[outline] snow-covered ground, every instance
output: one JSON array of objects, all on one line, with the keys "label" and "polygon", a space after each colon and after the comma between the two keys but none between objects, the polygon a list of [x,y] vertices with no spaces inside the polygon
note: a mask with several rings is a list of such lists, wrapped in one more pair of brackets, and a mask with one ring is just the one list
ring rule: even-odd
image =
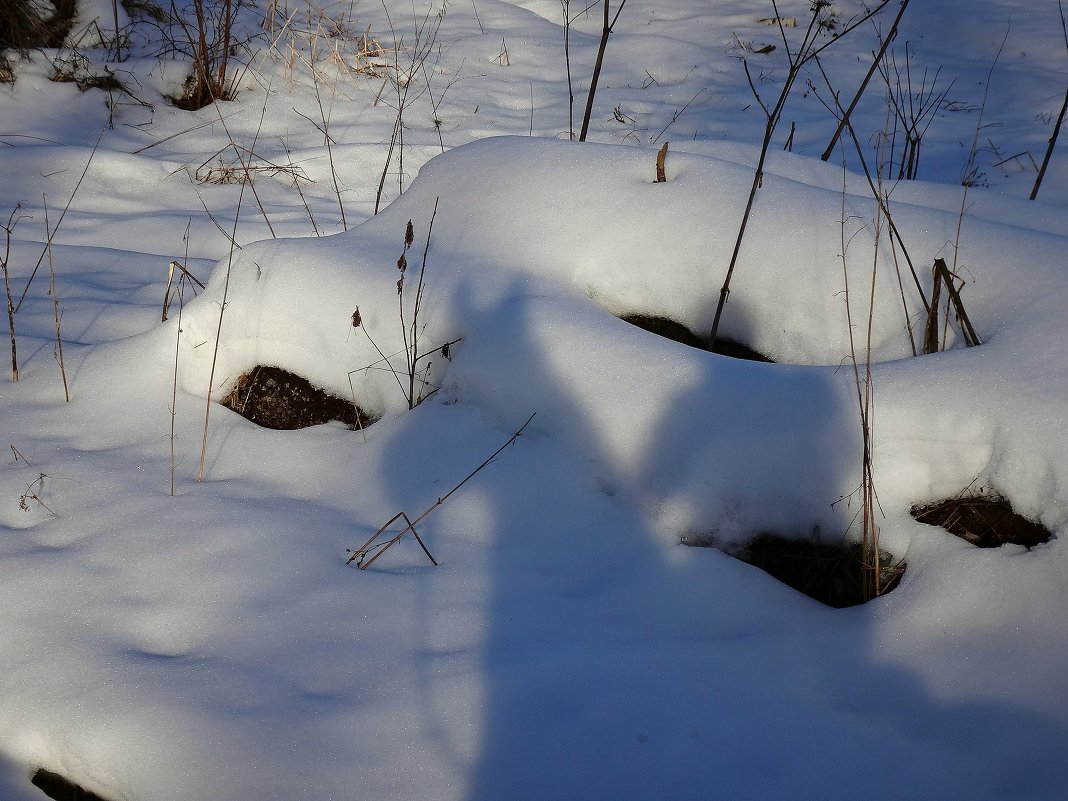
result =
[{"label": "snow-covered ground", "polygon": [[[118,64],[99,43],[115,26],[111,2],[80,0],[77,50],[34,52],[0,93],[0,218],[14,304],[20,380],[0,377],[0,799],[41,799],[29,776],[44,767],[112,800],[401,799],[1060,799],[1068,789],[1061,766],[1068,743],[1068,359],[1063,352],[1068,275],[1068,154],[1055,150],[1035,202],[1029,196],[1068,83],[1068,47],[1056,2],[911,3],[893,47],[903,81],[907,40],[915,95],[947,92],[922,139],[918,181],[886,182],[892,215],[929,295],[931,260],[944,257],[965,281],[962,297],[984,345],[914,358],[905,323],[922,328],[922,303],[900,252],[892,248],[851,141],[820,162],[835,125],[828,86],[814,62],[801,74],[777,128],[720,329],[780,363],[738,361],[674,343],[619,320],[627,314],[664,315],[707,335],[748,195],[765,122],[740,57],[764,103],[773,103],[787,71],[772,3],[629,0],[609,41],[587,143],[568,141],[580,123],[601,24],[601,6],[570,2],[575,125],[571,125],[560,0],[255,4],[238,12],[237,98],[190,113],[165,102],[188,75],[189,62],[160,46],[159,27],[119,9],[131,46]],[[845,283],[862,362],[872,297],[872,447],[881,544],[909,564],[898,589],[860,607],[829,609],[715,548],[688,548],[682,539],[707,538],[728,549],[764,532],[857,541],[862,442]],[[206,399],[226,396],[239,374],[263,363],[288,368],[381,418],[361,432],[336,423],[295,431],[266,431],[213,402],[201,466]],[[1055,535],[1045,546],[981,549],[911,518],[910,507],[972,488],[995,490]],[[408,322],[426,251],[419,329],[421,353],[455,340],[450,356],[425,359],[438,392],[411,412],[394,373],[370,368],[384,353],[403,362],[396,265],[412,220],[403,298]],[[439,567],[408,536],[363,572],[346,558],[395,513],[422,514],[534,416],[521,436],[418,526]],[[846,105],[879,43],[868,22],[823,52],[820,65]],[[878,75],[852,116],[860,144],[873,169],[888,107]],[[56,61],[120,79],[128,92],[51,82]],[[159,322],[172,259],[209,285],[186,293]],[[54,267],[69,403],[57,360],[49,265]],[[810,3],[782,0],[778,13],[799,19],[790,46],[804,33]],[[655,153],[667,140],[666,183],[656,183]],[[876,18],[885,32],[899,6],[891,2]],[[390,145],[401,101],[404,140]]]}]

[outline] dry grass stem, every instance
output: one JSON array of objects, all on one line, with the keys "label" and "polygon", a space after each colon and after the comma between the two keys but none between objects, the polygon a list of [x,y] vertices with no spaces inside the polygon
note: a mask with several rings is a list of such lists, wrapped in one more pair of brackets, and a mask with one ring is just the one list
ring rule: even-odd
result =
[{"label": "dry grass stem", "polygon": [[[176,260],[172,260],[168,266],[168,275],[161,321],[165,322],[168,318],[169,310],[172,296],[171,291],[174,281],[174,276],[176,270],[180,273],[179,280],[184,278],[191,282],[203,290],[206,286],[184,267],[184,265]],[[188,245],[189,223],[187,223],[185,238],[186,242],[186,249],[187,253],[186,258],[188,258]]]},{"label": "dry grass stem", "polygon": [[49,224],[47,198],[43,202],[45,218],[46,232],[48,244],[46,246],[48,255],[49,275],[50,279],[49,290],[53,305],[56,336],[56,350],[55,355],[60,368],[66,403],[70,401],[69,387],[65,370],[65,363],[63,351],[63,342],[61,332],[61,317],[59,306],[51,244],[51,236],[49,232]]},{"label": "dry grass stem", "polygon": [[[841,105],[820,60],[816,58],[815,62],[834,101],[837,112],[845,120],[845,129],[849,134],[862,169],[873,197],[876,201],[891,237],[892,253],[903,307],[905,323],[911,348],[915,356],[918,352],[912,325],[912,318],[904,290],[904,284],[898,259],[898,251],[904,257],[923,308],[924,317],[930,315],[932,306],[928,299],[904,239],[897,227],[890,209],[889,193],[879,189],[886,164],[881,164],[875,176],[870,168],[859,139],[851,122],[844,117]],[[885,153],[885,132],[879,141],[880,153]]]},{"label": "dry grass stem", "polygon": [[[843,267],[844,297],[851,363],[853,367],[862,443],[861,454],[862,467],[860,484],[862,529],[861,570],[864,600],[876,597],[882,592],[878,525],[875,518],[877,503],[873,476],[872,453],[873,409],[874,399],[872,375],[872,337],[877,273],[880,243],[883,235],[883,207],[878,205],[873,227],[874,244],[870,277],[870,292],[868,297],[863,362],[858,358],[850,291],[848,260],[848,243],[845,233],[847,219],[846,206],[846,170],[843,162],[841,200],[841,256]],[[882,193],[881,178],[878,189]]]},{"label": "dry grass stem", "polygon": [[[444,11],[434,15],[429,9],[421,21],[417,16],[413,43],[409,48],[403,48],[388,9],[383,1],[383,8],[391,35],[395,43],[392,49],[393,63],[383,84],[383,92],[388,85],[393,85],[396,115],[392,129],[386,157],[378,185],[374,210],[376,216],[380,209],[385,182],[395,154],[397,158],[398,195],[404,192],[404,112],[425,93],[430,92],[430,79],[424,64],[434,50]],[[407,56],[402,70],[401,57],[402,48]],[[431,96],[436,121],[437,117],[437,104]],[[421,84],[416,81],[420,75],[424,78]]]},{"label": "dry grass stem", "polygon": [[[213,389],[222,329],[235,251],[237,247],[236,239],[242,205],[246,187],[252,187],[255,193],[254,185],[250,182],[242,182],[234,217],[232,233],[229,237],[231,244],[228,252],[224,283],[206,395],[201,451],[197,477],[198,482],[203,481],[206,462],[206,453]],[[268,94],[265,99],[259,122],[250,152],[254,152],[258,141],[266,110]],[[219,117],[232,145],[234,140],[225,127],[225,121],[220,112]],[[234,144],[234,149],[240,159],[240,149]]]},{"label": "dry grass stem", "polygon": [[15,313],[19,310],[40,267],[48,253],[54,237],[57,233],[70,207],[73,202],[98,150],[105,129],[102,128],[87,160],[86,164],[73,189],[60,215],[56,225],[49,235],[35,266],[30,275],[18,302],[14,308]]},{"label": "dry grass stem", "polygon": [[[256,176],[261,175],[272,178],[282,176],[289,178],[298,187],[300,181],[311,183],[310,179],[301,167],[291,164],[276,164],[234,143],[230,143],[206,159],[195,170],[194,175],[197,182],[211,184],[234,184],[244,182],[252,182]],[[223,153],[232,149],[240,149],[245,155],[238,163],[228,163],[221,158]],[[253,159],[259,159],[260,163],[253,163]]]},{"label": "dry grass stem", "polygon": [[[1068,88],[1066,88],[1065,96],[1045,152],[1041,165],[1038,170],[1035,182],[1029,197],[1032,200],[1036,199],[1048,165],[1053,153],[1063,123],[1068,109]],[[1062,0],[1058,0],[1058,9],[1066,47],[1068,51],[1068,26]]]},{"label": "dry grass stem", "polygon": [[177,380],[178,376],[180,349],[180,339],[182,331],[182,315],[184,307],[184,293],[187,280],[186,274],[184,272],[179,278],[176,292],[179,308],[176,327],[175,358],[172,391],[172,398],[169,443],[170,447],[170,496],[174,496],[175,490],[176,455],[175,451],[176,431]]},{"label": "dry grass stem", "polygon": [[[451,347],[462,340],[456,339],[436,345],[428,350],[420,351],[418,341],[425,327],[420,321],[423,305],[427,262],[438,205],[436,198],[431,218],[414,294],[407,304],[405,290],[408,264],[407,255],[414,241],[414,228],[410,219],[406,227],[401,254],[396,262],[400,275],[397,282],[398,309],[401,331],[402,349],[388,356],[372,337],[357,307],[352,316],[352,327],[361,329],[379,356],[378,361],[349,372],[349,380],[355,403],[355,392],[352,382],[352,375],[366,370],[383,369],[392,373],[408,406],[412,410],[437,392],[440,388],[430,383],[431,362],[421,365],[428,358],[437,354],[450,361],[452,357]],[[403,355],[404,369],[394,367],[392,359]]]}]

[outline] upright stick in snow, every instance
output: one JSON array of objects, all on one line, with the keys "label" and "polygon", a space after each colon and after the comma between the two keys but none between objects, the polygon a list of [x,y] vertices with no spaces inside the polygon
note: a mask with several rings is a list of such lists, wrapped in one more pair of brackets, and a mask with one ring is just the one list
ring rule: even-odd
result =
[{"label": "upright stick in snow", "polygon": [[579,138],[582,142],[586,141],[597,86],[609,37],[627,1],[623,0],[619,5],[614,16],[609,23],[610,9],[610,0],[603,0],[603,28],[590,85],[583,122]]},{"label": "upright stick in snow", "polygon": [[795,53],[790,46],[776,0],[771,0],[786,53],[789,60],[787,77],[773,107],[769,109],[760,97],[749,74],[747,62],[743,63],[751,89],[766,118],[765,130],[750,190],[712,323],[707,345],[709,351],[714,347],[723,310],[730,292],[730,283],[735,269],[758,189],[762,186],[763,170],[770,144],[793,85],[803,67],[827,48],[876,14],[891,1],[885,0],[846,26],[841,33],[822,45],[816,46],[817,37],[825,27],[825,13],[830,4],[824,0],[817,0],[813,5],[812,15],[800,46]]},{"label": "upright stick in snow", "polygon": [[18,382],[19,377],[16,338],[14,322],[15,305],[13,305],[10,285],[9,268],[11,237],[13,229],[19,220],[18,213],[21,209],[21,205],[16,205],[10,216],[4,230],[6,234],[6,241],[4,257],[0,262],[4,277],[6,296],[6,304],[11,346],[12,366],[12,382]]},{"label": "upright stick in snow", "polygon": [[[1034,200],[1036,198],[1057,141],[1068,107],[1068,88],[1066,88],[1064,100],[1047,147],[1045,154],[1029,199]],[[1066,51],[1068,51],[1068,29],[1062,1],[1058,0],[1058,7],[1065,39]]]}]

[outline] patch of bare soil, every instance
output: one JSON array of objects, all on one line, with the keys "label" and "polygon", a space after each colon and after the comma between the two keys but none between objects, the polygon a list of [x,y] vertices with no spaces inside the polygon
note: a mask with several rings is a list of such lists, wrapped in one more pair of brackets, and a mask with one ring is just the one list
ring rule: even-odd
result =
[{"label": "patch of bare soil", "polygon": [[[624,321],[650,332],[679,343],[705,350],[707,343],[706,339],[700,337],[685,326],[668,318],[636,314],[630,314],[619,318]],[[720,337],[715,342],[712,352],[733,358],[769,363],[773,360],[744,344]]]},{"label": "patch of bare soil", "polygon": [[[863,547],[858,543],[847,544],[785,538],[774,534],[766,533],[755,538],[739,550],[728,551],[729,555],[763,570],[783,583],[828,606],[835,608],[844,608],[865,603],[873,598],[865,579]],[[884,595],[896,588],[907,566],[887,550],[879,550],[880,595]],[[684,540],[684,544],[715,547],[709,540]]]},{"label": "patch of bare soil", "polygon": [[270,366],[258,366],[239,377],[231,392],[222,400],[222,404],[260,426],[278,430],[290,430],[308,427],[338,420],[354,429],[365,428],[376,421],[351,401],[325,392],[302,377],[281,368]]},{"label": "patch of bare soil", "polygon": [[911,515],[920,522],[940,527],[978,547],[993,548],[1007,543],[1023,545],[1028,548],[1051,540],[1051,533],[1040,524],[1023,517],[1014,511],[1008,501],[998,496],[983,496],[951,498],[927,505],[912,507]]},{"label": "patch of bare soil", "polygon": [[45,795],[57,801],[108,801],[100,796],[75,784],[62,775],[41,768],[36,771],[31,780],[32,784],[42,790]]}]

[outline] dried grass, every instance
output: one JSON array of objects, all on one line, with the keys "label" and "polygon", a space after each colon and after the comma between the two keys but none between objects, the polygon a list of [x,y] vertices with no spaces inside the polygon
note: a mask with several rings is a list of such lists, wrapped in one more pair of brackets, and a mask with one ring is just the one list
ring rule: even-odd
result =
[{"label": "dried grass", "polygon": [[76,0],[53,0],[53,13],[47,17],[41,16],[37,7],[26,0],[3,0],[0,4],[0,82],[14,82],[14,73],[10,58],[11,51],[24,58],[30,50],[38,48],[56,48],[61,46],[69,33],[76,11]]}]

